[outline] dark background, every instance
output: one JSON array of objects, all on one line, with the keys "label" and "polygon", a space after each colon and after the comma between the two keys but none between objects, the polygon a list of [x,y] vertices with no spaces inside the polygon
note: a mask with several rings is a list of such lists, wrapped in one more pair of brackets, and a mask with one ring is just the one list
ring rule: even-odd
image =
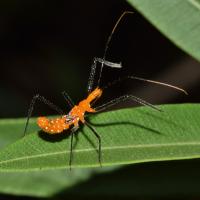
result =
[{"label": "dark background", "polygon": [[[123,93],[132,93],[149,101],[154,104],[188,102],[199,102],[198,91],[200,72],[200,67],[198,63],[179,49],[161,34],[147,21],[125,1],[74,1],[46,1],[42,0],[28,1],[23,0],[19,1],[8,0],[0,2],[0,23],[1,27],[0,32],[0,72],[1,76],[0,81],[0,118],[26,117],[30,99],[37,93],[41,94],[56,104],[68,110],[61,93],[65,89],[76,103],[86,96],[86,86],[92,61],[95,56],[102,57],[106,41],[116,21],[123,11],[128,10],[136,12],[126,17],[121,23],[113,37],[108,52],[107,59],[114,62],[122,62],[124,68],[121,70],[104,68],[102,79],[103,85],[121,76],[130,75],[134,75],[146,78],[167,82],[182,87],[188,91],[189,96],[185,96],[181,93],[168,88],[146,84],[136,81],[129,81],[104,92],[106,98],[107,92],[110,99],[118,96]],[[36,106],[34,115],[56,114],[50,110],[45,106],[40,104]],[[133,106],[137,104],[130,103],[120,106]],[[101,102],[105,102],[103,98]]]},{"label": "dark background", "polygon": [[[123,20],[112,39],[107,57],[110,61],[123,63],[124,68],[119,71],[105,68],[103,73],[102,84],[106,84],[120,76],[131,75],[167,82],[182,87],[188,91],[188,96],[168,88],[130,81],[109,89],[105,93],[105,98],[111,98],[116,97],[123,93],[132,93],[149,101],[154,104],[192,102],[199,102],[200,68],[199,63],[179,49],[161,34],[145,19],[127,3],[119,0],[101,1],[90,0],[80,1],[65,1],[23,0],[19,1],[7,0],[1,0],[0,5],[0,88],[0,118],[26,117],[29,104],[34,94],[39,93],[56,104],[67,110],[66,104],[61,94],[63,90],[67,91],[76,103],[85,96],[87,82],[92,61],[95,56],[99,57],[103,55],[106,40],[116,21],[124,10],[135,11],[134,15],[130,16]],[[119,187],[126,185],[125,193],[129,195],[128,191],[132,192],[132,184],[137,189],[139,198],[147,196],[158,197],[162,192],[161,196],[177,198],[190,196],[195,198],[199,196],[199,161],[172,161],[174,162],[151,163],[129,166],[124,170],[113,172],[109,175],[97,176],[87,183],[82,184],[68,191],[67,195],[77,194],[81,191],[87,192],[90,187],[95,184],[101,195],[101,185],[105,189],[109,190],[113,180]],[[36,107],[34,115],[57,114],[41,104]],[[120,106],[135,106],[136,104],[129,102]]]}]

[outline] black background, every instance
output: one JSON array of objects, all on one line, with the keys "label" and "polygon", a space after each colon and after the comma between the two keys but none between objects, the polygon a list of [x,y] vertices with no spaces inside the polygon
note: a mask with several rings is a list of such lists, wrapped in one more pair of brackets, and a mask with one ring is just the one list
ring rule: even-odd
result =
[{"label": "black background", "polygon": [[[188,96],[168,88],[140,83],[136,81],[130,81],[109,89],[105,93],[104,99],[116,97],[123,93],[132,93],[155,104],[193,102],[199,102],[199,86],[200,68],[199,63],[179,49],[160,33],[145,19],[125,1],[115,0],[105,1],[107,0],[95,1],[88,0],[82,1],[65,1],[23,0],[19,1],[5,0],[0,2],[0,86],[0,118],[26,117],[29,104],[33,95],[39,93],[64,109],[68,109],[61,93],[65,89],[76,103],[87,95],[86,90],[87,82],[93,58],[102,56],[108,36],[119,16],[126,10],[134,11],[133,16],[128,16],[121,23],[112,39],[108,54],[107,59],[114,62],[122,62],[124,68],[118,71],[105,68],[102,75],[102,81],[103,85],[121,76],[132,75],[163,81],[182,87],[188,91]],[[155,197],[164,196],[166,199],[171,196],[175,199],[186,196],[196,198],[199,194],[198,190],[199,176],[199,161],[172,161],[174,162],[151,163],[129,166],[124,169],[104,175],[95,177],[91,181],[79,185],[58,195],[69,197],[78,196],[79,192],[86,193],[93,184],[100,194],[102,185],[104,190],[109,191],[113,182],[120,187],[126,185],[124,194],[128,197],[132,196],[132,186],[136,188],[135,198],[139,199],[150,196]],[[45,105],[38,104],[35,109],[34,115],[57,114]],[[136,106],[131,101],[120,105],[121,107]],[[116,194],[114,197],[120,199]],[[102,195],[105,197],[107,193]]]},{"label": "black background", "polygon": [[[132,93],[147,100],[152,103],[157,104],[166,103],[199,102],[198,91],[200,72],[199,64],[189,56],[184,53],[173,44],[160,33],[136,11],[128,4],[124,1],[62,1],[20,1],[1,1],[0,5],[1,17],[0,22],[1,26],[0,33],[0,67],[1,71],[0,86],[0,118],[26,117],[27,110],[31,99],[37,92],[44,96],[67,111],[67,107],[61,94],[63,90],[67,91],[74,101],[77,102],[86,96],[86,87],[91,64],[94,57],[102,57],[106,41],[116,21],[123,11],[128,10],[136,12],[123,19],[113,37],[108,52],[107,59],[114,62],[122,62],[123,66],[122,70],[112,70],[105,67],[102,76],[102,83],[103,85],[119,77],[127,75],[134,75],[166,82],[180,86],[188,91],[189,96],[185,96],[179,92],[158,86],[154,86],[136,81],[130,81],[105,91],[105,98],[113,98],[125,93]],[[56,114],[44,105],[37,105],[35,109],[34,115]],[[130,102],[119,106],[135,106]]]}]

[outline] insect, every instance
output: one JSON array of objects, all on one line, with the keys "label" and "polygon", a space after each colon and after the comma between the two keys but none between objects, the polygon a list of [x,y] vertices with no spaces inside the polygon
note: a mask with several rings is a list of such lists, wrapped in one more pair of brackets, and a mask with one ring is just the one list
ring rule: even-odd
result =
[{"label": "insect", "polygon": [[[45,133],[53,135],[62,134],[66,130],[70,130],[69,134],[71,135],[70,148],[70,152],[69,165],[71,170],[72,158],[73,154],[73,138],[75,133],[79,127],[79,123],[85,124],[92,132],[98,140],[98,161],[102,167],[101,144],[101,138],[96,130],[85,118],[85,113],[97,113],[106,109],[109,107],[119,103],[120,102],[130,99],[140,104],[148,106],[156,110],[160,111],[160,109],[144,100],[138,97],[129,94],[121,96],[101,105],[97,107],[94,107],[95,102],[100,98],[102,94],[104,89],[109,86],[113,85],[125,79],[134,79],[160,85],[169,87],[178,90],[187,94],[187,92],[180,88],[166,83],[155,81],[133,76],[124,77],[112,82],[106,87],[99,87],[101,79],[101,74],[104,66],[115,68],[120,68],[122,67],[121,63],[117,63],[111,62],[106,60],[106,55],[111,38],[117,27],[119,23],[125,15],[133,13],[128,11],[124,11],[115,24],[107,40],[104,51],[103,58],[94,58],[93,61],[87,87],[88,94],[86,98],[80,101],[76,106],[69,96],[65,91],[62,93],[66,101],[71,108],[71,110],[67,114],[58,107],[44,97],[38,94],[34,96],[29,107],[27,119],[25,127],[24,134],[25,136],[28,126],[30,117],[31,117],[36,100],[38,100],[46,104],[59,113],[61,116],[53,119],[49,119],[46,117],[38,117],[37,122],[38,125]],[[98,75],[97,83],[97,87],[94,88],[94,81],[96,73],[97,64],[100,64],[100,71]]]}]

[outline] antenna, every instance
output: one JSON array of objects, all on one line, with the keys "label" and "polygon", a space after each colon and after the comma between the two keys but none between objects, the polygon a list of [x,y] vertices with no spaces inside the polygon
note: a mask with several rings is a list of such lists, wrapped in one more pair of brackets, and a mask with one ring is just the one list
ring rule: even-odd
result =
[{"label": "antenna", "polygon": [[184,93],[184,94],[188,95],[187,91],[186,91],[183,89],[179,87],[166,83],[158,81],[156,81],[152,80],[139,77],[133,76],[128,76],[124,77],[120,77],[119,79],[112,81],[114,82],[108,83],[108,85],[102,88],[105,89],[112,86],[113,85],[114,85],[121,82],[122,81],[126,80],[127,79],[133,79],[145,82],[147,82],[155,84],[160,85],[174,89]]},{"label": "antenna", "polygon": [[108,48],[113,35],[120,22],[124,17],[125,15],[129,14],[133,14],[133,12],[129,11],[124,11],[119,18],[115,24],[108,38],[106,43],[104,52],[103,56],[103,60],[105,60]]},{"label": "antenna", "polygon": [[108,48],[113,35],[114,34],[116,29],[118,26],[120,22],[124,17],[125,15],[129,14],[133,14],[133,12],[129,11],[124,11],[118,19],[113,28],[108,38],[106,43],[104,52],[102,60],[104,62],[101,62],[101,67],[100,69],[99,76],[98,80],[97,85],[101,85],[100,84],[101,75],[105,60]]}]

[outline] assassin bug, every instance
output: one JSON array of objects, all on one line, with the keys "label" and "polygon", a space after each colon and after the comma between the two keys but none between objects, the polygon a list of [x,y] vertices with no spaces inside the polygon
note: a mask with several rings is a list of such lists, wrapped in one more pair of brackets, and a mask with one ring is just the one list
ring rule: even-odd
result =
[{"label": "assassin bug", "polygon": [[[108,86],[99,88],[102,70],[104,66],[115,68],[120,68],[122,67],[121,63],[116,63],[110,62],[106,60],[106,56],[107,50],[113,34],[122,18],[126,15],[133,12],[125,11],[119,18],[115,24],[107,40],[104,51],[103,58],[94,58],[88,82],[88,88],[87,86],[88,96],[84,100],[80,101],[78,105],[75,105],[69,96],[65,91],[62,93],[66,101],[71,108],[70,112],[68,114],[64,113],[61,109],[52,103],[44,97],[38,94],[34,96],[29,107],[27,119],[25,127],[24,134],[25,136],[28,125],[36,100],[38,100],[46,104],[59,113],[62,116],[50,120],[46,117],[40,117],[36,120],[38,125],[45,133],[54,135],[63,133],[66,130],[70,130],[71,137],[69,165],[71,170],[72,159],[73,145],[73,137],[75,132],[79,127],[79,123],[83,123],[91,130],[98,140],[98,159],[101,167],[101,138],[96,130],[89,122],[85,120],[85,113],[96,113],[104,110],[111,106],[123,101],[130,99],[140,104],[148,106],[156,110],[161,111],[160,109],[144,100],[138,97],[131,95],[124,95],[114,99],[100,106],[93,108],[94,103],[100,98],[102,94],[104,89],[121,81],[124,79],[134,79],[151,83],[166,86],[178,90],[187,94],[186,91],[178,87],[169,84],[137,77],[133,76],[129,76],[124,78],[121,78],[115,81],[111,82]],[[97,63],[101,63],[100,68],[99,76],[97,80],[97,86],[98,87],[94,88],[94,79],[96,71]]]}]

